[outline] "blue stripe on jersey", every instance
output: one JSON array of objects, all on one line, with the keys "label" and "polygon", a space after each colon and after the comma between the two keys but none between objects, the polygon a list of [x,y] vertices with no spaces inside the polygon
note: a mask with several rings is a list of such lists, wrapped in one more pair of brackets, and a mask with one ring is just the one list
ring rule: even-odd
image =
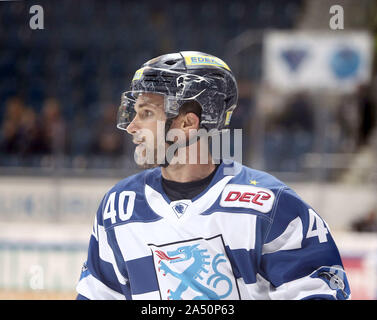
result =
[{"label": "blue stripe on jersey", "polygon": [[290,222],[294,220],[295,218],[300,217],[304,228],[304,232],[306,231],[306,227],[308,224],[309,215],[308,211],[310,207],[298,197],[296,193],[292,190],[286,187],[279,189],[276,195],[275,205],[275,209],[272,213],[271,217],[273,218],[272,224],[267,228],[268,232],[267,236],[264,242],[267,243],[273,240],[282,234]]},{"label": "blue stripe on jersey", "polygon": [[[125,279],[129,280],[128,271],[124,268],[121,267],[124,266],[124,261],[118,242],[117,242],[115,233],[114,229],[110,229],[108,230],[107,231],[107,236],[108,242],[114,254],[114,257],[120,273],[122,274]],[[127,300],[131,300],[132,299],[130,287],[130,282],[128,281],[126,285],[119,284]]]},{"label": "blue stripe on jersey", "polygon": [[127,281],[126,285],[120,284],[121,289],[124,296],[125,296],[126,300],[132,300],[132,298],[130,286],[130,282],[128,281]]},{"label": "blue stripe on jersey", "polygon": [[153,257],[151,255],[145,257],[132,260],[126,261],[126,265],[129,273],[132,274],[132,279],[130,279],[130,282],[132,294],[140,294],[159,290],[159,287],[154,265]]},{"label": "blue stripe on jersey", "polygon": [[262,259],[261,267],[264,272],[271,283],[276,287],[302,277],[307,276],[319,267],[329,265],[327,266],[339,265],[341,261],[337,252],[333,247],[322,244],[294,250],[284,250],[269,254],[265,254]]},{"label": "blue stripe on jersey", "polygon": [[323,294],[315,294],[317,295],[313,295],[307,296],[300,300],[337,300],[333,297],[335,296]]},{"label": "blue stripe on jersey", "polygon": [[110,288],[117,292],[122,293],[121,289],[120,284],[116,275],[112,264],[101,259],[99,256],[98,242],[92,235],[89,246],[89,251],[87,264],[88,270],[93,276]]},{"label": "blue stripe on jersey", "polygon": [[243,277],[244,282],[247,284],[256,283],[256,278],[257,268],[255,264],[255,259],[253,256],[253,250],[239,249],[232,250],[226,245],[226,251],[232,266],[235,277],[238,278]]}]

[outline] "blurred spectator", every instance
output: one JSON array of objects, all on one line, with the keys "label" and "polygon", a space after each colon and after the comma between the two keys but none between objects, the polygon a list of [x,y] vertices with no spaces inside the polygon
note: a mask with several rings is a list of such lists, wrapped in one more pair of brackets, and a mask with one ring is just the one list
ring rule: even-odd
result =
[{"label": "blurred spectator", "polygon": [[265,157],[266,165],[270,170],[285,171],[295,171],[300,169],[302,156],[312,150],[314,142],[314,130],[315,125],[314,120],[314,107],[310,98],[305,92],[300,92],[288,97],[286,102],[282,105],[280,109],[274,111],[270,116],[266,124]]},{"label": "blurred spectator", "polygon": [[58,154],[66,152],[66,125],[61,113],[59,102],[54,98],[49,98],[45,100],[42,110],[42,121],[44,138],[46,139],[47,148],[49,153]]},{"label": "blurred spectator", "polygon": [[374,208],[364,217],[355,221],[351,226],[353,231],[364,232],[376,232],[377,230],[377,208]]},{"label": "blurred spectator", "polygon": [[21,119],[25,111],[25,107],[23,102],[21,98],[15,97],[11,97],[6,103],[5,109],[4,119],[2,124],[1,141],[0,149],[2,153],[11,154],[15,154],[19,152],[21,143],[20,139]]},{"label": "blurred spectator", "polygon": [[77,111],[74,116],[73,120],[70,122],[69,137],[70,141],[69,142],[70,148],[69,153],[74,156],[87,156],[90,151],[93,138],[92,133],[94,127],[91,122],[86,113],[82,111]]},{"label": "blurred spectator", "polygon": [[18,138],[19,140],[19,154],[23,156],[37,155],[46,154],[48,150],[45,138],[44,138],[41,124],[37,117],[37,115],[32,108],[28,107],[24,111],[20,120],[20,125]]},{"label": "blurred spectator", "polygon": [[352,96],[346,95],[341,97],[335,115],[336,121],[339,125],[340,134],[340,138],[338,142],[338,148],[340,152],[355,152],[358,146],[357,143],[358,132],[359,128],[360,116],[356,99]]},{"label": "blurred spectator", "polygon": [[287,102],[286,106],[281,115],[279,120],[280,124],[288,129],[292,132],[299,132],[304,131],[309,133],[313,133],[314,127],[314,116],[313,107],[311,103],[311,100],[305,93],[301,92],[292,96]]},{"label": "blurred spectator", "polygon": [[122,143],[123,139],[122,138],[124,134],[116,128],[116,115],[117,107],[108,103],[102,110],[102,114],[99,118],[96,125],[93,127],[95,128],[93,134],[95,137],[92,149],[92,153],[104,156],[118,156],[122,154]]}]

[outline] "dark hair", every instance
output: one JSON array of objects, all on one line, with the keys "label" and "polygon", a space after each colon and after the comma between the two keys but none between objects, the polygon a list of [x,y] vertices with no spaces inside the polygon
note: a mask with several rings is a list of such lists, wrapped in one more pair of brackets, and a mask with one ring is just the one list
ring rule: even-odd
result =
[{"label": "dark hair", "polygon": [[197,101],[193,100],[186,102],[180,107],[179,114],[184,115],[191,112],[197,115],[199,119],[200,122],[201,118],[202,109],[200,105]]}]

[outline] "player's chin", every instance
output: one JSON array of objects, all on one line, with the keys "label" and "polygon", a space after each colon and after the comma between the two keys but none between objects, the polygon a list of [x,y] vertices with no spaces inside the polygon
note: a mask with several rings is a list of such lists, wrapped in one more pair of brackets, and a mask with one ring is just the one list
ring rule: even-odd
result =
[{"label": "player's chin", "polygon": [[157,157],[157,152],[156,150],[152,150],[149,152],[147,152],[147,147],[144,145],[138,145],[135,149],[134,158],[136,163],[139,168],[144,169],[148,169],[153,168],[159,166],[159,163]]}]

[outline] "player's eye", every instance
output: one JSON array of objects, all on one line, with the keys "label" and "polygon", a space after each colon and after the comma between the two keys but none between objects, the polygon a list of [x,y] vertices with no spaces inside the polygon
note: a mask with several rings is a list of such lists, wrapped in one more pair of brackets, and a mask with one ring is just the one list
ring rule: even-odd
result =
[{"label": "player's eye", "polygon": [[152,111],[148,110],[142,110],[140,114],[140,118],[144,119],[153,116],[154,113]]}]

